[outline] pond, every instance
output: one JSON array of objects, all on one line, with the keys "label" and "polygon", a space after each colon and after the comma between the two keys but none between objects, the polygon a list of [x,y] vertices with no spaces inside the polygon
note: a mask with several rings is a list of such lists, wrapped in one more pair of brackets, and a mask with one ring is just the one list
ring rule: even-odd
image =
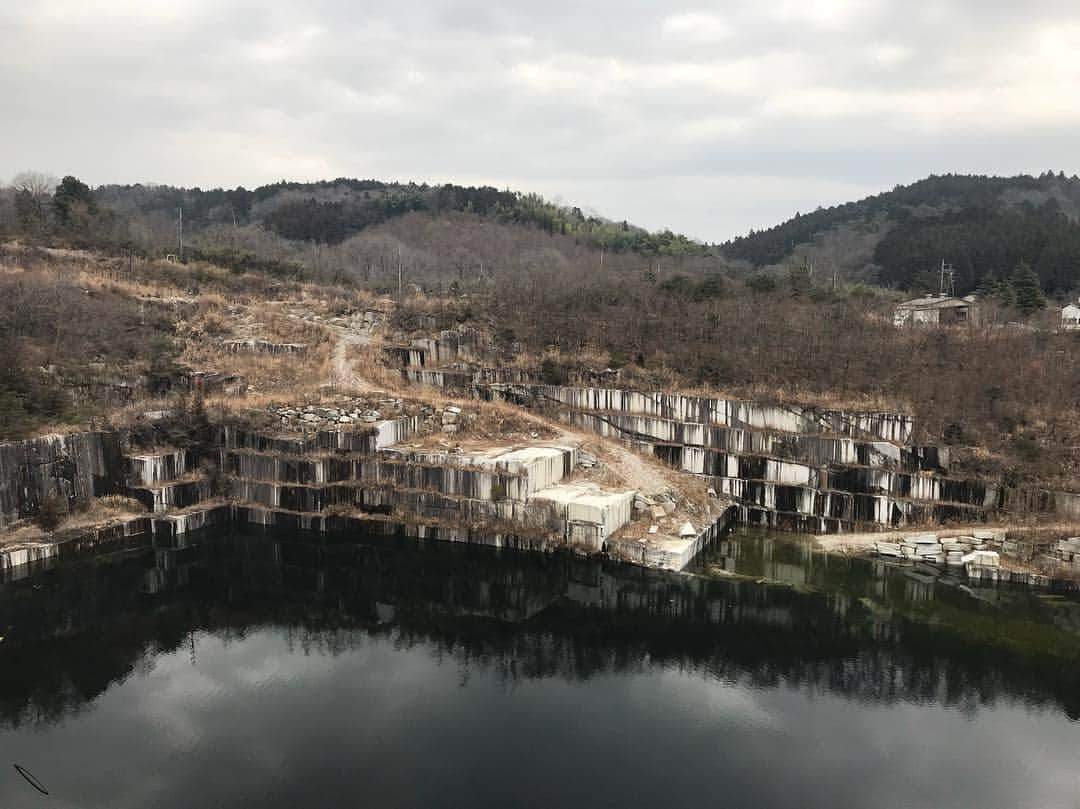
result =
[{"label": "pond", "polygon": [[622,807],[716,805],[739,807],[1071,807],[1079,806],[1080,603],[1017,590],[974,589],[931,571],[821,554],[802,538],[743,532],[718,543],[687,575],[650,571],[612,563],[444,545],[231,534],[200,537],[187,548],[145,550],[45,569],[0,588],[0,807],[306,807],[367,805],[387,807]]}]

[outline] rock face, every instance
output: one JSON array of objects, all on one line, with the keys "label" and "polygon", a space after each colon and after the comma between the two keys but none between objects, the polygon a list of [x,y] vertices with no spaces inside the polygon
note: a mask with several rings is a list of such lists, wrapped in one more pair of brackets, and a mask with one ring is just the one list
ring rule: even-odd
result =
[{"label": "rock face", "polygon": [[121,454],[119,433],[110,432],[86,432],[55,436],[49,436],[21,441],[0,443],[0,529],[21,518],[36,514],[43,500],[51,494],[59,494],[72,503],[78,499],[94,497],[119,492],[124,484],[124,466]]},{"label": "rock face", "polygon": [[197,458],[193,453],[185,449],[176,449],[163,452],[127,455],[127,482],[129,486],[143,486],[150,487],[165,482],[175,480],[194,470],[197,465]]},{"label": "rock face", "polygon": [[[231,499],[248,509],[247,520],[261,524],[278,525],[285,515],[260,515],[260,509],[290,514],[289,519],[311,525],[325,525],[325,516],[340,512],[377,515],[416,525],[427,523],[454,531],[505,523],[507,531],[531,536],[536,543],[566,542],[566,527],[551,524],[548,505],[532,502],[539,491],[560,481],[574,469],[574,449],[565,447],[536,447],[463,453],[354,442],[349,447],[327,452],[314,443],[292,448],[300,451],[284,455],[278,442],[262,442],[245,435],[244,440],[227,440],[224,452],[224,469]],[[406,439],[410,425],[405,422],[393,430],[380,425],[380,431]]]},{"label": "rock face", "polygon": [[488,350],[483,333],[465,326],[461,326],[454,330],[440,331],[436,337],[412,339],[408,344],[394,346],[386,350],[404,367],[412,369],[438,368],[456,363],[479,360]]},{"label": "rock face", "polygon": [[[434,434],[459,425],[466,417],[458,407],[408,414],[388,401],[377,410],[345,406],[280,408],[246,422],[221,425],[197,446],[120,451],[121,437],[115,434],[81,434],[1,446],[4,504],[12,519],[33,514],[43,497],[56,490],[72,499],[119,491],[142,503],[148,512],[146,533],[158,538],[178,537],[207,526],[232,524],[310,530],[349,530],[542,550],[565,547],[588,553],[602,551],[606,539],[629,520],[635,492],[604,492],[595,484],[560,485],[577,467],[577,449],[563,446],[492,447],[471,451],[409,447],[401,443],[422,433]],[[268,421],[287,419],[292,427],[261,426]],[[397,418],[366,420],[396,409]],[[27,561],[39,558],[38,550],[26,549]]]},{"label": "rock face", "polygon": [[[623,441],[662,460],[671,466],[706,478],[713,492],[739,500],[742,522],[817,533],[881,528],[947,521],[978,521],[1004,505],[1005,492],[993,482],[948,477],[949,454],[946,448],[910,446],[914,423],[909,415],[884,412],[856,412],[654,392],[648,393],[605,388],[488,382],[484,372],[404,368],[405,376],[427,383],[461,387],[482,398],[554,406],[571,426]],[[1053,504],[1041,510],[1064,510],[1073,502],[1063,495],[1047,500]],[[462,372],[472,376],[465,384],[454,375]]]},{"label": "rock face", "polygon": [[529,394],[565,405],[565,417],[575,426],[629,442],[677,468],[708,478],[713,491],[739,500],[744,522],[818,532],[894,526],[957,519],[978,520],[999,504],[999,488],[982,482],[947,478],[948,451],[939,448],[908,446],[913,426],[909,415],[885,413],[857,413],[703,398],[602,390],[540,387]]}]

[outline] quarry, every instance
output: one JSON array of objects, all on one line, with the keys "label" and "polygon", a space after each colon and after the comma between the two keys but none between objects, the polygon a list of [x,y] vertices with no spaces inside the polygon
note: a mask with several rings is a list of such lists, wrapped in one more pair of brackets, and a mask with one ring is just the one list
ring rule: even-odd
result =
[{"label": "quarry", "polygon": [[[912,420],[902,413],[842,411],[668,393],[502,381],[492,368],[456,374],[451,385],[433,369],[416,383],[414,364],[429,364],[434,355],[426,345],[401,354],[405,389],[369,395],[329,394],[314,402],[231,408],[228,412],[146,412],[128,429],[54,435],[0,444],[0,528],[8,532],[0,554],[5,575],[17,576],[35,564],[144,546],[181,547],[209,530],[396,538],[408,542],[442,541],[534,552],[597,556],[636,565],[678,571],[738,525],[837,537],[838,549],[912,559],[922,564],[963,559],[968,576],[1046,586],[1048,579],[1009,561],[1020,555],[1005,553],[1007,573],[989,546],[926,541],[917,529],[946,523],[991,523],[1006,500],[1003,490],[988,482],[952,477],[947,448],[911,445]],[[134,510],[99,525],[34,536],[25,519],[57,496],[70,506],[97,498],[123,498]],[[1072,500],[1044,499],[1044,507],[1071,518]],[[1004,534],[974,530],[1002,551]],[[878,539],[860,544],[843,540],[857,532]]]},{"label": "quarry", "polygon": [[0,547],[5,570],[99,546],[104,550],[128,547],[138,539],[168,543],[205,529],[237,526],[257,532],[289,531],[402,537],[414,541],[437,540],[534,551],[563,551],[583,555],[606,554],[615,559],[679,570],[734,518],[730,500],[699,491],[696,503],[670,489],[646,491],[631,487],[574,442],[541,440],[538,432],[468,438],[471,423],[481,415],[459,406],[435,407],[417,400],[338,398],[335,402],[237,413],[218,423],[208,419],[196,429],[174,421],[173,413],[152,413],[140,430],[78,433],[0,444],[0,526],[8,528],[55,496],[71,503],[119,494],[142,506],[145,512],[71,537],[14,538]]},{"label": "quarry", "polygon": [[[553,380],[537,357],[506,349],[493,324],[473,321],[446,328],[446,317],[398,301],[310,284],[196,300],[175,278],[175,265],[145,267],[146,277],[129,279],[98,258],[57,253],[52,260],[70,262],[88,291],[106,288],[174,313],[180,361],[150,375],[150,389],[160,397],[142,406],[128,404],[138,384],[128,371],[101,363],[101,376],[90,381],[92,389],[118,403],[109,424],[0,443],[0,565],[11,574],[36,562],[151,543],[188,542],[200,532],[233,529],[265,534],[299,531],[317,536],[371,535],[415,542],[441,541],[533,552],[596,556],[645,567],[680,571],[736,526],[839,538],[838,551],[868,553],[874,546],[842,538],[893,532],[891,548],[931,530],[968,525],[967,536],[1014,519],[1062,525],[1058,535],[1000,547],[1000,569],[1032,581],[1071,576],[1071,555],[1056,549],[1080,518],[1080,495],[1028,488],[954,464],[951,447],[918,440],[918,423],[907,411],[722,396],[708,391],[650,389],[610,367],[590,366]],[[64,517],[48,528],[38,516],[52,509]],[[236,285],[236,276],[218,276],[215,284]],[[909,554],[923,565],[934,553]]]}]

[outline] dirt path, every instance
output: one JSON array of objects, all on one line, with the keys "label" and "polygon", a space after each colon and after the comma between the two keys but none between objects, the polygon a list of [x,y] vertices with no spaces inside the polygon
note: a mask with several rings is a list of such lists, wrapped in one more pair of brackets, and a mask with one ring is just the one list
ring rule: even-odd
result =
[{"label": "dirt path", "polygon": [[371,335],[345,327],[335,326],[329,326],[330,330],[336,335],[336,344],[333,352],[329,384],[332,388],[347,390],[360,393],[370,393],[377,390],[376,386],[355,372],[352,362],[349,358],[350,347],[371,344]]},{"label": "dirt path", "polygon": [[653,461],[638,453],[613,441],[606,441],[594,435],[565,431],[559,440],[569,440],[591,452],[629,488],[636,489],[648,496],[662,493],[674,489],[680,492],[683,488],[674,479],[677,473],[655,465]]}]

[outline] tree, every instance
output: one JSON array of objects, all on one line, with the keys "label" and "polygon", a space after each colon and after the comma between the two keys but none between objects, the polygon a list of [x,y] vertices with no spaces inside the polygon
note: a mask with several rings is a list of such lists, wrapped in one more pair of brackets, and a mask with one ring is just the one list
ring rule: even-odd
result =
[{"label": "tree", "polygon": [[16,215],[20,226],[26,230],[41,230],[47,222],[49,200],[57,181],[53,175],[32,171],[24,171],[14,177],[11,184],[15,194],[15,203]]},{"label": "tree", "polygon": [[96,212],[96,207],[91,189],[84,183],[73,176],[69,175],[63,178],[53,194],[53,207],[59,222],[65,226],[74,226],[86,224],[87,219]]},{"label": "tree", "polygon": [[43,204],[48,200],[57,184],[57,180],[55,176],[40,172],[26,171],[18,174],[14,177],[11,184],[16,192],[26,192],[33,198]]},{"label": "tree", "polygon": [[49,492],[41,503],[37,517],[38,524],[46,531],[53,531],[61,524],[69,512],[67,499],[62,495],[56,492]]},{"label": "tree", "polygon": [[805,262],[801,265],[793,265],[788,268],[788,283],[791,289],[792,295],[796,297],[806,294],[810,291],[812,280],[812,271],[809,263]]},{"label": "tree", "polygon": [[1026,316],[1046,307],[1046,301],[1038,276],[1027,262],[1022,261],[1016,268],[1011,279],[1015,297],[1015,306]]}]

